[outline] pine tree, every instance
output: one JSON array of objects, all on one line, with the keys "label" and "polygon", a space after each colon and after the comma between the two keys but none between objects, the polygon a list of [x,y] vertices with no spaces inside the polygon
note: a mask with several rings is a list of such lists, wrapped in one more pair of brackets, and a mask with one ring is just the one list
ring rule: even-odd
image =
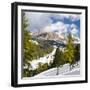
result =
[{"label": "pine tree", "polygon": [[23,37],[23,41],[24,55],[24,63],[27,63],[28,59],[29,61],[30,59],[31,58],[29,54],[30,48],[31,43],[29,41],[31,38],[30,32],[28,30],[28,19],[27,21],[24,11],[22,15],[23,15],[22,25]]},{"label": "pine tree", "polygon": [[78,62],[80,59],[80,45],[78,43],[75,47],[74,58],[75,56],[75,61],[77,64],[78,66]]},{"label": "pine tree", "polygon": [[23,77],[27,77],[30,76],[31,72],[30,74],[29,68],[30,66],[31,67],[30,63],[27,61],[30,61],[32,57],[32,53],[31,53],[33,48],[31,47],[33,46],[31,42],[30,43],[31,37],[30,32],[28,30],[28,24],[29,26],[28,21],[26,17],[24,11],[22,14],[22,24],[23,38],[23,65],[29,67],[27,69],[24,69],[23,73]]},{"label": "pine tree", "polygon": [[56,50],[55,57],[53,61],[53,66],[56,67],[57,67],[57,71],[56,75],[60,74],[59,73],[59,67],[63,65],[64,63],[63,53],[59,48],[59,46]]},{"label": "pine tree", "polygon": [[71,66],[74,62],[75,58],[74,60],[74,51],[75,49],[74,48],[73,39],[70,33],[67,38],[67,43],[66,48],[64,53],[65,61],[69,63],[70,63],[70,69],[71,71]]}]

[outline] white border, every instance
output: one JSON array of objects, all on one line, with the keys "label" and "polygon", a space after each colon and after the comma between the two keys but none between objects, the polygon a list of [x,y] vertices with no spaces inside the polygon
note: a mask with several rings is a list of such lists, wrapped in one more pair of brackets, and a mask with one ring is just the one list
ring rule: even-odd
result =
[{"label": "white border", "polygon": [[[25,6],[21,5],[23,6],[18,6],[18,84],[25,84],[40,83],[53,82],[57,82],[70,81],[74,81],[85,80],[85,43],[84,45],[85,41],[85,10],[81,9],[74,9],[70,8],[72,9],[62,8],[58,8],[44,7],[29,6]],[[80,40],[81,44],[81,57],[82,55],[81,60],[81,65],[80,68],[81,66],[80,72],[81,70],[81,75],[77,77],[68,77],[56,78],[58,77],[54,78],[51,78],[47,79],[49,78],[44,79],[46,78],[42,79],[29,79],[31,78],[25,79],[21,79],[21,9],[34,10],[42,10],[49,11],[47,10],[52,11],[59,11],[74,12],[81,12],[82,14],[81,15],[80,28],[81,26],[80,31],[80,38],[81,42]]]}]

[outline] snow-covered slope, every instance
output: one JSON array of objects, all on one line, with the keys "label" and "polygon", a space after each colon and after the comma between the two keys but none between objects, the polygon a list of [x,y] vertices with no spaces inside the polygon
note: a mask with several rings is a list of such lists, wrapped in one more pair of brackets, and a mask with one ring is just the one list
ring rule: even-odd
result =
[{"label": "snow-covered slope", "polygon": [[53,61],[54,57],[53,55],[55,54],[56,50],[57,47],[54,47],[54,50],[49,54],[47,54],[47,55],[36,60],[33,60],[32,62],[28,62],[31,64],[30,70],[31,69],[33,70],[37,68],[39,63],[43,64],[48,63],[48,64]]},{"label": "snow-covered slope", "polygon": [[79,65],[75,65],[75,66],[71,71],[70,68],[69,64],[65,64],[65,65],[62,66],[64,67],[59,68],[59,75],[56,75],[57,71],[57,68],[53,68],[43,72],[31,78],[41,78],[51,76],[57,76],[58,77],[68,75],[80,75],[80,63]]}]

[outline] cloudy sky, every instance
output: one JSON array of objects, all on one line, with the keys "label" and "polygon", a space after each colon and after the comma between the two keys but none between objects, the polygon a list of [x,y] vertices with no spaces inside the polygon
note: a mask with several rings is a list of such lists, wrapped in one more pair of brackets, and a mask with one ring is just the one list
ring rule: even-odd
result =
[{"label": "cloudy sky", "polygon": [[71,32],[73,34],[78,36],[79,38],[80,36],[80,15],[78,14],[71,14],[57,13],[52,13],[38,12],[25,12],[25,14],[28,20],[29,26],[29,30],[32,32],[52,32],[56,31],[60,33],[66,33]]}]

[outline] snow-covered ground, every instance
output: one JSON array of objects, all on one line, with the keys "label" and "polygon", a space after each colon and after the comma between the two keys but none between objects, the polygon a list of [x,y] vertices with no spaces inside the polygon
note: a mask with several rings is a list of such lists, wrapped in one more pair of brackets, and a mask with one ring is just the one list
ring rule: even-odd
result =
[{"label": "snow-covered ground", "polygon": [[75,66],[71,71],[70,68],[69,64],[62,65],[64,66],[60,68],[59,69],[59,75],[56,75],[57,71],[57,68],[53,68],[45,71],[37,75],[36,75],[33,77],[31,78],[41,78],[51,76],[55,76],[59,77],[67,75],[80,75],[80,62],[77,66],[76,64]]},{"label": "snow-covered ground", "polygon": [[48,63],[53,62],[55,51],[56,53],[56,48],[58,47],[54,46],[54,50],[49,54],[48,54],[45,56],[35,60],[31,61],[33,62],[29,62],[31,65],[30,69],[32,69],[33,70],[37,68],[39,63],[45,64],[46,63],[50,64]]},{"label": "snow-covered ground", "polygon": [[[32,77],[29,77],[33,79],[36,78],[41,78],[46,77],[50,76],[48,77],[53,76],[57,76],[58,77],[70,75],[80,75],[80,62],[78,62],[78,65],[74,65],[74,67],[71,71],[70,69],[70,65],[68,64],[66,64],[59,68],[59,73],[60,74],[56,75],[57,71],[57,68],[53,68],[42,72],[39,74]],[[38,68],[39,63],[43,64],[48,63],[48,66],[50,62],[53,62],[54,56],[57,48],[55,45],[53,51],[49,54],[47,54],[47,55],[36,60],[34,60],[31,62],[29,62],[31,65],[32,66],[28,69],[33,70],[37,68]]]}]

